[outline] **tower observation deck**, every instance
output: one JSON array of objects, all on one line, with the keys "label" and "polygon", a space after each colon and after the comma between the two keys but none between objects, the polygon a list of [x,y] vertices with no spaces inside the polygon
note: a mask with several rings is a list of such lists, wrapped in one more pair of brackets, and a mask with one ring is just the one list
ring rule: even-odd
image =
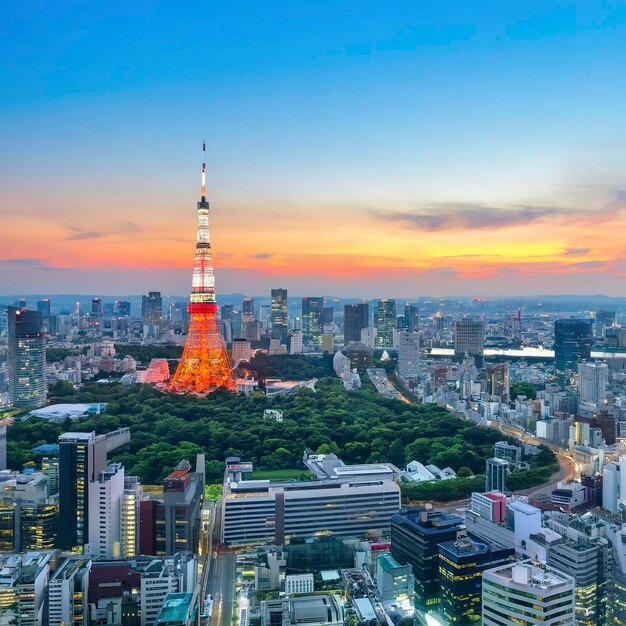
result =
[{"label": "tower observation deck", "polygon": [[[189,329],[183,354],[170,386],[171,391],[182,393],[205,394],[213,391],[220,387],[235,391],[236,385],[229,356],[219,329],[215,291],[215,280],[210,239],[209,220],[209,204],[206,198],[206,160],[203,158],[201,200],[197,203],[198,221],[197,237],[190,303],[188,309],[190,316]],[[205,153],[205,146],[203,142],[203,157]]]}]

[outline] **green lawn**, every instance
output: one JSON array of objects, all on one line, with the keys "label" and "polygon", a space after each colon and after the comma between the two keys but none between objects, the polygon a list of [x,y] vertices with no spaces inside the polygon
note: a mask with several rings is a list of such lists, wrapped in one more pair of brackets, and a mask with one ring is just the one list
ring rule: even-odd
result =
[{"label": "green lawn", "polygon": [[299,469],[282,469],[280,470],[258,471],[253,471],[250,476],[252,480],[273,480],[282,481],[294,479],[299,480],[312,480],[313,476],[310,472]]}]

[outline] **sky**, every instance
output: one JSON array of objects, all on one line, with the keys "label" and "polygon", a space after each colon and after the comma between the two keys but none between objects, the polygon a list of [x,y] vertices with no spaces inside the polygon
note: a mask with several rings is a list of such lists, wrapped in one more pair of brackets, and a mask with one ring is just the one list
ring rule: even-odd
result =
[{"label": "sky", "polygon": [[5,6],[0,34],[0,294],[63,293],[135,294],[154,290],[180,295],[190,290],[203,143],[206,138],[212,244],[218,292],[266,295],[272,287],[286,287],[293,296],[402,297],[461,295],[603,294],[623,297],[626,274],[626,46],[626,5],[622,2],[481,1],[251,1],[35,1]]}]

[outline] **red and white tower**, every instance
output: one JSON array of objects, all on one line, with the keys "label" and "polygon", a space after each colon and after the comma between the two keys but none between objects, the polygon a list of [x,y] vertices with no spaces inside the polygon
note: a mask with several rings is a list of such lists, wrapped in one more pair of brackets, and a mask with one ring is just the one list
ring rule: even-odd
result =
[{"label": "red and white tower", "polygon": [[[205,394],[213,391],[220,387],[235,391],[236,385],[229,356],[219,329],[215,293],[215,282],[210,241],[209,222],[209,204],[206,199],[206,160],[203,158],[201,201],[197,203],[198,219],[198,229],[190,303],[188,309],[190,320],[188,334],[183,354],[170,386],[171,392]],[[205,152],[205,145],[203,141],[203,156]]]}]

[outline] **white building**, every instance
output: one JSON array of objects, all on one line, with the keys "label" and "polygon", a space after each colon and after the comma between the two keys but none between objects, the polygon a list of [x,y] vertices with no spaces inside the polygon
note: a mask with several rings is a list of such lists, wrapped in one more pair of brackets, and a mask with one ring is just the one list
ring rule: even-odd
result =
[{"label": "white building", "polygon": [[547,626],[573,626],[575,622],[575,583],[574,578],[549,567],[539,567],[530,561],[506,565],[483,572],[482,591],[482,626],[533,626],[540,624]]},{"label": "white building", "polygon": [[622,457],[619,461],[607,463],[604,468],[603,475],[603,508],[616,513],[621,511],[626,504],[626,458]]},{"label": "white building", "polygon": [[303,335],[302,331],[296,331],[291,334],[290,351],[291,354],[299,354],[303,352]]},{"label": "white building", "polygon": [[140,502],[143,496],[143,488],[137,477],[127,475],[124,479],[124,491],[121,498],[120,507],[120,558],[127,558],[134,557],[138,552],[139,542]]},{"label": "white building", "polygon": [[49,582],[48,589],[48,626],[61,626],[78,623],[82,623],[81,616],[87,615],[88,579],[92,561],[83,557],[69,557],[54,573]]},{"label": "white building", "polygon": [[102,471],[95,481],[91,481],[89,485],[89,552],[93,557],[110,558],[120,558],[120,534],[121,504],[124,491],[124,467],[118,463],[108,465],[106,470]]},{"label": "white building", "polygon": [[416,332],[400,332],[398,335],[398,373],[402,378],[409,379],[414,379],[418,377],[419,369],[420,334]]},{"label": "white building", "polygon": [[250,361],[251,356],[252,352],[251,347],[251,342],[246,339],[236,338],[232,340],[232,359],[234,363],[242,361]]},{"label": "white building", "polygon": [[286,595],[291,595],[309,593],[313,593],[314,589],[314,575],[311,573],[307,574],[289,575],[285,577],[285,591]]},{"label": "white building", "polygon": [[609,379],[609,369],[607,363],[599,362],[589,362],[587,363],[579,363],[578,368],[578,386],[579,402],[586,403],[599,404],[604,401],[608,389]]}]

